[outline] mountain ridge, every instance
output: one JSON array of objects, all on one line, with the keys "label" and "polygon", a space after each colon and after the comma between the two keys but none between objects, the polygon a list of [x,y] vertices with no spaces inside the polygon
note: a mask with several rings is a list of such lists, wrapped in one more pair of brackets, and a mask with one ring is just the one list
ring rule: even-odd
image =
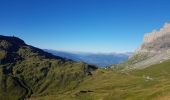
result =
[{"label": "mountain ridge", "polygon": [[[16,46],[15,42],[8,40],[0,39],[0,62],[1,60],[0,69],[0,98],[3,100],[65,100],[144,100],[161,100],[164,98],[169,98],[170,91],[169,84],[170,82],[169,77],[170,67],[169,69],[170,60],[163,61],[158,64],[148,65],[149,67],[136,70],[115,70],[111,68],[101,68],[81,62],[77,62],[60,57],[55,56],[40,49],[24,44]],[[154,58],[146,53],[138,55],[132,56],[131,61],[134,64],[139,62],[144,61],[149,57]]]},{"label": "mountain ridge", "polygon": [[18,38],[9,36],[0,36],[0,85],[1,83],[0,90],[0,98],[4,100],[23,100],[32,96],[45,95],[49,93],[53,93],[56,94],[73,89],[87,76],[92,75],[92,71],[96,70],[98,68],[95,66],[89,65],[81,62],[77,62],[57,56],[55,56],[42,50],[26,44],[24,41]]}]

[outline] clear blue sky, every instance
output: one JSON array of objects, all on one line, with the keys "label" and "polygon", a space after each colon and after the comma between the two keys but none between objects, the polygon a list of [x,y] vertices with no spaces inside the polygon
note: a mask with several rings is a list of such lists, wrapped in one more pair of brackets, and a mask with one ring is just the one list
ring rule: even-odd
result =
[{"label": "clear blue sky", "polygon": [[164,23],[170,21],[170,1],[168,0],[0,0],[0,35],[14,35],[19,37],[25,40],[27,44],[33,45],[33,46],[41,48],[59,50],[72,51],[95,52],[124,52],[133,51],[142,43],[144,33],[149,32],[156,28],[160,28]]}]

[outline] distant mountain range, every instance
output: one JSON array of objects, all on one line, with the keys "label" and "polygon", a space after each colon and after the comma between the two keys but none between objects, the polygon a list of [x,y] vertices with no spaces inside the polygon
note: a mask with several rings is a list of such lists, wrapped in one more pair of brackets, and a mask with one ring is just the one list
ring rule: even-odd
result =
[{"label": "distant mountain range", "polygon": [[45,49],[44,51],[48,52],[56,56],[58,56],[69,59],[76,61],[80,61],[90,64],[92,64],[102,67],[110,66],[111,65],[120,63],[127,60],[132,53],[112,53],[108,54],[100,53],[73,53],[64,51],[60,51]]}]

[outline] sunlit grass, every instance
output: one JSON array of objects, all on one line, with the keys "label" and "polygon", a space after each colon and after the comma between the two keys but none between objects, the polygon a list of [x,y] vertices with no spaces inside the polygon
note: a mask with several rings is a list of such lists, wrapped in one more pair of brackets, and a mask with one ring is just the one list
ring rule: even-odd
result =
[{"label": "sunlit grass", "polygon": [[[47,100],[52,97],[57,100],[59,98],[65,100],[169,100],[170,88],[170,61],[167,61],[160,64],[153,65],[147,68],[139,70],[136,70],[128,72],[117,72],[110,70],[108,70],[100,69],[94,72],[92,76],[87,77],[79,86],[79,87],[71,91],[61,95],[55,96],[50,95],[46,96]],[[83,90],[87,91],[89,90],[94,92],[81,93],[79,92]]]}]

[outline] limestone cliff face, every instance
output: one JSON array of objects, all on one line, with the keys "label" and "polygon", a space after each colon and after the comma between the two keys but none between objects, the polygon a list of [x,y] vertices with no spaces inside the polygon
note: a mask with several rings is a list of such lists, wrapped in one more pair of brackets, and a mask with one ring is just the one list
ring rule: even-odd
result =
[{"label": "limestone cliff face", "polygon": [[159,31],[155,30],[150,33],[147,33],[144,37],[144,41],[143,43],[137,51],[140,52],[160,52],[170,49],[170,23],[165,23],[165,24]]},{"label": "limestone cliff face", "polygon": [[157,30],[153,30],[151,33],[147,33],[144,37],[144,43],[147,43],[152,42],[158,38],[168,34],[170,34],[170,23],[164,23],[166,24],[162,27],[164,28],[161,28],[158,32]]},{"label": "limestone cliff face", "polygon": [[147,33],[144,37],[144,41],[141,46],[137,49],[133,56],[127,61],[130,62],[130,65],[128,65],[127,69],[132,68],[144,68],[154,64],[158,64],[159,63],[167,60],[170,59],[170,23],[166,23],[161,29],[157,31],[155,30],[150,33]]}]

